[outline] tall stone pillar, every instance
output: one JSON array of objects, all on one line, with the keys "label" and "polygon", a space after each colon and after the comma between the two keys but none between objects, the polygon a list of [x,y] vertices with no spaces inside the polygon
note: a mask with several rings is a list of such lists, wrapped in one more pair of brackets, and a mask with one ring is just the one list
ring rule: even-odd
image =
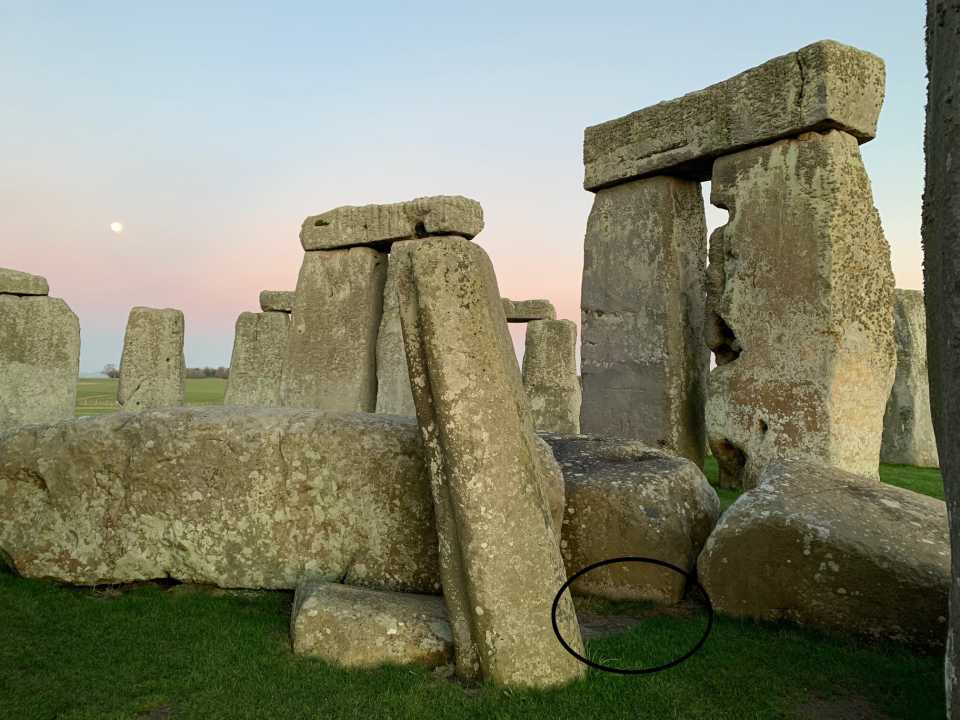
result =
[{"label": "tall stone pillar", "polygon": [[243,312],[237,319],[228,383],[224,400],[225,405],[268,407],[281,405],[281,383],[283,363],[286,355],[290,317],[289,312],[269,311],[259,313]]},{"label": "tall stone pillar", "polygon": [[123,410],[134,412],[151,409],[183,405],[185,401],[184,319],[182,311],[174,309],[156,309],[144,307],[134,307],[130,312],[125,332],[118,388],[118,401]]},{"label": "tall stone pillar", "polygon": [[416,240],[394,242],[391,246],[384,289],[383,312],[378,335],[376,352],[377,374],[377,390],[376,413],[411,416],[416,414],[404,349],[399,307],[397,296],[397,274],[400,267],[400,255],[416,244]]},{"label": "tall stone pillar", "polygon": [[576,324],[569,320],[532,320],[527,325],[522,370],[523,383],[529,402],[535,427],[538,431],[569,435],[580,434],[581,390],[576,365]]}]

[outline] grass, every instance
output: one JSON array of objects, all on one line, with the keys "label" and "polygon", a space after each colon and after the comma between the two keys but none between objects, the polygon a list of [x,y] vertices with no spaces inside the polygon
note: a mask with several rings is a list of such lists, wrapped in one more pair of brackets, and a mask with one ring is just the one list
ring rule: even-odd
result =
[{"label": "grass", "polygon": [[[118,380],[105,378],[82,378],[78,381],[77,392],[76,416],[100,415],[118,411],[116,400]],[[222,404],[226,389],[226,380],[216,378],[186,379],[186,403],[196,405],[215,405]]]}]

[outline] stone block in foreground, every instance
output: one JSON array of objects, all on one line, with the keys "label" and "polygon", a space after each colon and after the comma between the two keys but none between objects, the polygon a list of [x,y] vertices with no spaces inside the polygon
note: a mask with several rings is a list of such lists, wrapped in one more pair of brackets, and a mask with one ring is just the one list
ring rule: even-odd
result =
[{"label": "stone block in foreground", "polygon": [[8,294],[26,296],[45,296],[49,294],[49,288],[47,280],[43,277],[12,269],[0,267],[0,294]]}]

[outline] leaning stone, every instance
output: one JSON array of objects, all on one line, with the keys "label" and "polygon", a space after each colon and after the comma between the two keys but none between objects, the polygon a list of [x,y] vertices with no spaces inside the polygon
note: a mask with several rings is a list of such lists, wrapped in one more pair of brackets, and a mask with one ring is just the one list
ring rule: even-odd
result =
[{"label": "leaning stone", "polygon": [[830,468],[797,461],[770,463],[762,475],[759,486],[741,496],[722,516],[698,560],[699,578],[717,611],[730,615],[768,621],[790,621],[821,629],[890,639],[932,647],[942,647],[946,630],[950,556],[945,503],[936,499]]},{"label": "leaning stone", "polygon": [[473,200],[459,196],[433,196],[400,203],[359,206],[344,206],[304,219],[300,236],[304,251],[321,250],[360,245],[387,245],[395,241],[438,235],[454,235],[472,238],[483,229],[483,215],[481,205]]},{"label": "leaning stone", "polygon": [[883,61],[874,55],[827,39],[776,58],[715,85],[586,129],[584,140],[585,188],[591,191],[644,176],[656,174],[681,176],[700,181],[709,180],[714,158],[809,131],[843,130],[865,143],[875,137],[877,121],[884,96],[885,71]]},{"label": "leaning stone", "polygon": [[183,405],[185,400],[184,317],[180,310],[134,307],[130,312],[125,332],[118,388],[118,401],[125,411],[136,412],[149,409]]},{"label": "leaning stone", "polygon": [[306,252],[297,284],[286,356],[282,373],[282,398],[284,406],[307,407],[331,411],[374,412],[376,404],[376,344],[381,317],[387,256],[370,248],[352,248],[343,250]]},{"label": "leaning stone", "polygon": [[259,300],[261,309],[266,312],[273,312],[292,313],[295,292],[289,291],[277,291],[265,290],[260,293]]},{"label": "leaning stone", "polygon": [[704,310],[704,260],[706,253],[706,225],[700,184],[669,177],[653,177],[597,192],[587,225],[581,298],[583,403],[581,414],[581,431],[588,434],[632,439],[679,454],[702,466],[704,439],[704,392],[709,354],[702,337]]},{"label": "leaning stone", "polygon": [[536,320],[527,324],[522,371],[523,384],[529,401],[535,427],[539,431],[567,434],[578,434],[580,430],[581,393],[576,364],[576,325],[570,320]]},{"label": "leaning stone", "polygon": [[23,425],[54,423],[74,416],[76,389],[79,371],[80,331],[78,319],[65,302],[57,298],[0,294],[0,432]]},{"label": "leaning stone", "polygon": [[15,270],[0,267],[0,294],[8,294],[24,296],[45,296],[49,294],[49,287],[46,278]]},{"label": "leaning stone", "polygon": [[397,294],[397,274],[400,264],[398,259],[401,253],[407,252],[417,241],[401,241],[393,244],[390,251],[384,288],[383,311],[377,341],[376,357],[377,377],[377,390],[376,413],[409,416],[416,415],[404,347]]},{"label": "leaning stone", "polygon": [[[566,498],[561,546],[568,576],[594,563],[614,557],[637,556],[659,559],[691,572],[703,545],[720,515],[719,499],[699,468],[689,461],[646,446],[638,442],[586,436],[545,435],[565,476]],[[621,563],[591,571],[576,581],[572,588],[575,593],[617,600],[653,601],[671,604],[679,601],[684,594],[685,580],[679,573],[647,564]]]},{"label": "leaning stone", "polygon": [[711,238],[706,336],[718,364],[709,376],[706,417],[712,452],[720,465],[720,485],[753,488],[767,461],[796,457],[877,479],[884,410],[894,375],[895,360],[892,311],[894,284],[889,252],[855,137],[833,130],[825,134],[812,133],[718,159],[713,171],[712,202],[731,211],[728,224],[716,230]]},{"label": "leaning stone", "polygon": [[923,295],[920,291],[896,289],[894,310],[894,330],[897,360],[894,384],[886,406],[880,455],[881,462],[926,467],[938,467],[939,463],[931,413],[927,361],[926,321]]},{"label": "leaning stone", "polygon": [[537,320],[556,320],[556,309],[548,299],[534,299],[519,301],[502,298],[503,309],[508,323],[525,323]]},{"label": "leaning stone", "polygon": [[289,328],[289,315],[282,312],[271,312],[257,313],[243,312],[236,321],[235,337],[224,404],[229,405],[243,405],[264,407],[281,405],[281,385],[282,369],[287,347]]},{"label": "leaning stone", "polygon": [[305,581],[298,585],[293,605],[291,632],[293,649],[296,654],[318,657],[330,663],[349,668],[369,668],[387,664],[414,664],[432,668],[452,662],[453,648],[452,637],[442,596],[436,596],[378,591],[327,582]]},{"label": "leaning stone", "polygon": [[[427,457],[437,518],[442,582],[454,637],[457,671],[467,677],[481,676],[499,685],[544,687],[562,684],[583,676],[583,667],[556,641],[551,624],[551,602],[566,576],[545,493],[542,461],[491,262],[480,247],[464,239],[448,239],[423,241],[401,256],[402,270],[397,278],[403,333],[419,425]],[[572,600],[565,594],[558,608],[557,621],[562,636],[579,652],[583,648]]]}]

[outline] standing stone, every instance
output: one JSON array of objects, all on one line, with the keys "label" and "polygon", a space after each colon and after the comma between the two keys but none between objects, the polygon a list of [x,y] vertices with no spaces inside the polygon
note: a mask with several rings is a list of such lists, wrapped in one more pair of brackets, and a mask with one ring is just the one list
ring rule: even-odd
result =
[{"label": "standing stone", "polygon": [[306,252],[299,275],[281,384],[283,405],[294,407],[305,407],[334,411],[374,412],[376,404],[376,345],[381,316],[387,256],[370,248],[351,248],[342,250]]},{"label": "standing stone", "polygon": [[894,309],[894,329],[897,359],[895,381],[885,410],[880,459],[882,463],[904,464],[923,467],[938,467],[939,463],[931,415],[927,363],[926,322],[923,295],[920,291],[896,289]]},{"label": "standing stone", "polygon": [[[0,270],[0,432],[23,425],[55,423],[73,416],[76,400],[76,387],[79,370],[80,332],[78,319],[63,300],[24,292],[45,289],[48,283],[42,278],[14,271]],[[8,294],[7,290],[19,290],[19,294]]]},{"label": "standing stone", "polygon": [[384,288],[383,311],[377,341],[376,357],[377,375],[377,390],[376,413],[410,416],[415,416],[416,412],[410,382],[403,340],[397,292],[397,273],[400,266],[399,258],[400,254],[409,250],[416,241],[399,241],[391,246]]},{"label": "standing stone", "polygon": [[530,405],[535,427],[538,431],[574,435],[580,433],[581,391],[576,369],[576,325],[570,320],[536,320],[527,324],[522,373],[523,383]]},{"label": "standing stone", "polygon": [[[482,249],[464,239],[444,238],[420,241],[410,252],[402,254],[398,285],[404,340],[420,430],[423,438],[437,517],[442,583],[453,633],[457,671],[465,677],[481,676],[499,685],[545,687],[569,682],[583,676],[583,666],[559,645],[551,627],[551,602],[566,576],[544,486],[544,456],[535,435],[492,266]],[[562,636],[579,652],[583,648],[572,600],[565,594],[558,608],[557,621]]]},{"label": "standing stone", "polygon": [[960,146],[960,104],[957,100],[957,89],[960,85],[960,0],[927,0],[926,59],[929,79],[925,139],[926,173],[922,227],[931,403],[947,504],[950,538],[952,548],[949,622],[945,670],[948,718],[960,717],[960,559],[960,445],[956,440],[960,431],[960,312],[960,165],[957,150]]},{"label": "standing stone", "polygon": [[281,385],[282,369],[287,347],[290,315],[283,312],[270,312],[258,313],[244,312],[237,318],[229,378],[224,401],[224,405],[241,405],[267,407],[281,405]]},{"label": "standing stone", "polygon": [[652,177],[601,190],[596,195],[586,231],[582,291],[582,366],[583,400],[581,423],[583,433],[633,439],[676,453],[702,466],[704,441],[703,396],[709,355],[700,336],[704,318],[703,280],[706,251],[706,227],[700,184],[671,177]]},{"label": "standing stone", "polygon": [[183,405],[185,400],[184,315],[180,310],[134,307],[130,312],[125,332],[118,388],[118,401],[124,410],[134,412],[150,409]]},{"label": "standing stone", "polygon": [[895,362],[892,313],[894,284],[889,252],[854,136],[831,130],[825,134],[813,133],[719,158],[714,167],[711,202],[730,211],[729,223],[715,231],[711,239],[706,338],[718,365],[710,374],[706,415],[711,449],[719,464],[721,486],[753,488],[764,466],[773,459],[793,457],[877,478],[884,409],[893,379]]}]

